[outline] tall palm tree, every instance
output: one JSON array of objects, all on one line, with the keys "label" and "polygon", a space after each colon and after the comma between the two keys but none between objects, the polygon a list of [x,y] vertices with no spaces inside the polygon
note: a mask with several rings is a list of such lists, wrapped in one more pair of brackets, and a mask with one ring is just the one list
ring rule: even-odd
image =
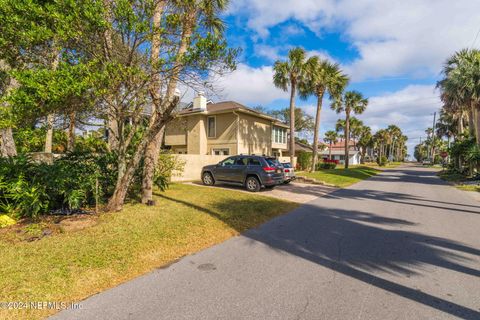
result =
[{"label": "tall palm tree", "polygon": [[396,155],[396,147],[398,147],[398,139],[402,136],[402,132],[400,128],[398,126],[394,125],[389,125],[387,129],[388,133],[389,132],[391,144],[390,148],[390,152],[389,156],[392,156],[395,161]]},{"label": "tall palm tree", "polygon": [[360,133],[358,139],[357,145],[359,146],[361,153],[361,163],[365,162],[366,153],[367,149],[368,148],[373,146],[373,139],[371,131],[371,128],[367,126],[363,126],[359,129]]},{"label": "tall palm tree", "polygon": [[470,123],[469,125],[470,133],[476,137],[477,144],[480,144],[480,50],[474,49],[464,49],[457,52],[449,59],[448,59],[443,71],[445,78],[437,84],[442,93],[441,97],[444,102],[454,102],[457,108],[464,108],[468,110]]},{"label": "tall palm tree", "polygon": [[324,95],[328,93],[331,98],[335,99],[341,94],[348,83],[349,79],[341,70],[338,64],[329,62],[328,60],[317,57],[314,57],[306,63],[306,80],[300,86],[300,95],[305,98],[313,94],[317,99],[317,105],[315,123],[313,147],[312,171],[315,171],[318,154],[318,144],[320,127],[321,113]]},{"label": "tall palm tree", "polygon": [[330,130],[325,133],[324,141],[329,144],[329,160],[332,160],[332,144],[334,144],[338,142],[338,135],[336,131]]},{"label": "tall palm tree", "polygon": [[274,72],[273,81],[274,85],[282,90],[286,91],[290,88],[290,127],[290,160],[292,164],[294,163],[295,151],[295,99],[297,91],[299,87],[305,79],[306,66],[311,58],[307,60],[307,56],[305,51],[303,48],[297,47],[298,48],[291,49],[288,54],[288,59],[285,61],[276,61],[273,68]]},{"label": "tall palm tree", "polygon": [[360,114],[364,112],[368,104],[368,99],[364,98],[360,92],[354,91],[346,91],[344,95],[337,99],[333,102],[331,108],[338,113],[345,112],[345,169],[348,169],[349,165],[349,152],[350,130],[350,121],[351,113]]}]

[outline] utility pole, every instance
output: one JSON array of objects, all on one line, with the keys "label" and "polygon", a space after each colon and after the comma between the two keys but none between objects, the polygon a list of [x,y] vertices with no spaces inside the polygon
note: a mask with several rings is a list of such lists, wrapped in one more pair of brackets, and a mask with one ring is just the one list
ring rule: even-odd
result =
[{"label": "utility pole", "polygon": [[433,122],[432,129],[432,153],[431,151],[432,159],[432,164],[434,164],[435,158],[435,136],[436,118],[436,112],[434,112]]}]

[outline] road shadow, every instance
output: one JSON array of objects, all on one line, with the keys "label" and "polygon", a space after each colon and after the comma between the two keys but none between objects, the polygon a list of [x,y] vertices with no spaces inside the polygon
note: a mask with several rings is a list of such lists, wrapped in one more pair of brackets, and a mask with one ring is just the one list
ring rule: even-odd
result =
[{"label": "road shadow", "polygon": [[324,198],[331,199],[345,199],[368,200],[380,201],[399,204],[446,210],[457,212],[480,214],[480,206],[476,205],[447,201],[436,200],[425,198],[418,196],[413,196],[408,194],[367,189],[341,189],[343,190],[338,190],[325,195]]},{"label": "road shadow", "polygon": [[244,236],[268,245],[273,249],[287,252],[322,266],[411,300],[464,319],[480,319],[480,312],[401,284],[381,277],[377,273],[394,274],[407,277],[422,274],[427,266],[434,266],[475,277],[480,277],[480,270],[464,265],[473,259],[468,255],[480,256],[480,250],[450,240],[402,230],[391,230],[381,227],[386,225],[398,227],[412,225],[409,221],[382,217],[359,211],[349,211],[333,208],[323,209],[310,205],[304,205],[291,214],[277,219],[258,228],[245,232]]}]

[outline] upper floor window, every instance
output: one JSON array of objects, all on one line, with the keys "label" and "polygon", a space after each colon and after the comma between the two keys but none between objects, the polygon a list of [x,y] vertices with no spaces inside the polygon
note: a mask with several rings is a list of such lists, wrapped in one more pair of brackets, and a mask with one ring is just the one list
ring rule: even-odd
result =
[{"label": "upper floor window", "polygon": [[273,142],[276,143],[280,143],[285,144],[287,141],[287,131],[285,128],[277,127],[275,127],[274,125],[272,134]]},{"label": "upper floor window", "polygon": [[216,136],[216,118],[214,117],[208,117],[207,120],[207,136],[210,138],[215,138]]}]

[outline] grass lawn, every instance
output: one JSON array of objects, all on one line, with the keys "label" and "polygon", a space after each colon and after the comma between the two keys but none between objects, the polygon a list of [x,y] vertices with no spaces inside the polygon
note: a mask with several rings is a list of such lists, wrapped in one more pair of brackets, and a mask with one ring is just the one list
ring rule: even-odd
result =
[{"label": "grass lawn", "polygon": [[403,164],[403,162],[389,162],[385,165],[387,166],[380,167],[376,162],[368,162],[370,163],[366,163],[362,166],[366,166],[376,168],[376,169],[395,168]]},{"label": "grass lawn", "polygon": [[367,166],[357,166],[347,169],[342,168],[330,169],[323,169],[319,171],[313,172],[304,172],[298,175],[303,175],[310,178],[340,187],[346,187],[377,174],[382,171],[375,168]]},{"label": "grass lawn", "polygon": [[[179,184],[173,184],[169,190],[156,196],[156,206],[126,205],[122,212],[72,217],[60,221],[58,217],[50,217],[34,224],[22,224],[0,229],[0,301],[37,301],[70,302],[79,300],[145,273],[181,257],[222,242],[231,237],[295,208],[298,204],[267,197],[226,190]],[[20,311],[0,309],[0,319],[39,319],[56,312],[53,310],[24,310]]]},{"label": "grass lawn", "polygon": [[480,192],[480,185],[474,185],[464,184],[464,183],[466,179],[462,174],[457,173],[453,173],[446,171],[442,171],[438,173],[439,177],[446,181],[451,182],[453,183],[455,187],[461,190],[468,191],[473,191]]}]

